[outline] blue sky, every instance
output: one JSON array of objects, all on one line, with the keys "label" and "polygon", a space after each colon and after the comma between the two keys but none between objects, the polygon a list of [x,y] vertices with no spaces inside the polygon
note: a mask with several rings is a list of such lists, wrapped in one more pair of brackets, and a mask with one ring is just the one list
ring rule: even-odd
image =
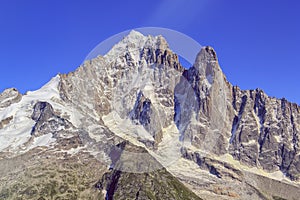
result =
[{"label": "blue sky", "polygon": [[25,0],[0,0],[0,91],[10,87],[16,87],[22,92],[37,89],[47,82],[58,73],[66,73],[75,70],[94,47],[102,41],[113,35],[126,30],[140,27],[151,26],[163,27],[176,30],[188,35],[203,45],[209,45],[215,48],[218,55],[220,64],[229,81],[234,85],[238,85],[243,89],[249,89],[262,88],[268,95],[280,98],[285,96],[288,100],[300,104],[300,93],[298,89],[300,82],[300,1],[294,0],[196,0],[113,0]]}]

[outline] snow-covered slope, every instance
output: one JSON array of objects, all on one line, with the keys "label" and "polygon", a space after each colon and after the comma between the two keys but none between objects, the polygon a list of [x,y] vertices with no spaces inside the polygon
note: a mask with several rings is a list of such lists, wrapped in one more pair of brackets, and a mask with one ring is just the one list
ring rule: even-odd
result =
[{"label": "snow-covered slope", "polygon": [[62,112],[69,117],[71,122],[76,125],[80,122],[78,122],[81,115],[74,110],[74,108],[68,108],[64,102],[60,100],[59,87],[60,81],[60,77],[61,76],[57,75],[41,88],[35,91],[29,91],[24,95],[20,101],[3,108],[0,111],[0,121],[5,121],[5,119],[11,119],[5,123],[0,130],[0,151],[7,152],[18,155],[20,153],[24,153],[36,147],[41,146],[48,146],[54,143],[56,139],[55,139],[51,133],[47,133],[47,134],[36,137],[32,137],[32,132],[33,128],[36,123],[32,118],[33,111],[34,105],[38,102],[47,102],[51,104],[57,112]]},{"label": "snow-covered slope", "polygon": [[42,136],[39,138],[34,138],[32,145],[26,147],[26,143],[30,140],[31,136],[31,131],[35,123],[31,118],[32,111],[34,104],[38,101],[51,101],[55,99],[59,99],[58,85],[59,81],[59,76],[56,76],[48,83],[40,89],[36,91],[32,92],[27,92],[27,94],[23,96],[20,102],[12,104],[7,107],[0,110],[0,121],[8,118],[12,117],[9,123],[4,126],[0,131],[0,151],[18,152],[21,151],[28,150],[37,146],[46,146],[53,142],[54,140],[51,135]]}]

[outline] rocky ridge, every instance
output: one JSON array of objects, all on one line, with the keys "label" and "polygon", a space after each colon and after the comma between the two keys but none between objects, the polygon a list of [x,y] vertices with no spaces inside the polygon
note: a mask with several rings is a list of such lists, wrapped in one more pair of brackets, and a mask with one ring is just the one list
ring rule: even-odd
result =
[{"label": "rocky ridge", "polygon": [[[121,195],[128,191],[138,199],[157,199],[161,198],[174,199],[215,199],[296,199],[298,194],[300,165],[299,160],[299,133],[300,115],[299,106],[284,99],[269,98],[262,90],[242,90],[228,82],[219,65],[216,53],[211,47],[202,47],[193,66],[187,70],[182,67],[176,54],[170,50],[166,41],[162,36],[145,36],[133,30],[129,35],[117,44],[105,55],[86,62],[74,72],[59,75],[38,91],[30,92],[23,96],[14,89],[5,90],[0,96],[0,138],[10,138],[4,143],[0,143],[1,148],[0,161],[17,167],[7,175],[4,168],[0,170],[4,175],[1,179],[0,198],[39,198],[50,199],[55,197],[78,198],[97,198],[122,199]],[[59,171],[46,180],[30,174],[40,163],[43,169],[40,173],[48,173],[51,167],[67,170],[73,182],[65,181]],[[84,187],[76,189],[78,177],[74,175],[81,170],[83,174]],[[89,160],[93,161],[98,172],[91,170],[92,176],[84,166]],[[23,183],[17,186],[12,184],[11,176]],[[49,187],[52,192],[45,194],[45,183],[50,183]],[[70,162],[71,170],[64,167],[64,161]],[[23,165],[20,169],[20,157],[35,158],[22,160]],[[28,169],[26,173],[19,173],[25,165]],[[54,164],[46,168],[50,157]],[[40,159],[42,163],[29,162],[35,159]],[[34,179],[29,185],[23,182]],[[294,191],[289,194],[283,191]],[[145,188],[140,191],[135,188]],[[268,188],[270,184],[275,188]]]}]

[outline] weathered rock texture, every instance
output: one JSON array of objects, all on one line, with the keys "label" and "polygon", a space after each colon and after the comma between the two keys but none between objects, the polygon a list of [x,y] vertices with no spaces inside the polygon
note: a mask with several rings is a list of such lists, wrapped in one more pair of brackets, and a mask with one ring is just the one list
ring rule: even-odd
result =
[{"label": "weathered rock texture", "polygon": [[[99,56],[85,63],[74,72],[57,76],[41,89],[22,96],[16,89],[9,89],[0,94],[0,137],[5,139],[0,141],[0,194],[0,199],[156,199],[281,199],[295,199],[299,196],[300,160],[299,147],[300,113],[299,106],[286,100],[269,97],[261,90],[242,90],[228,82],[219,65],[216,53],[212,47],[202,47],[193,66],[187,70],[182,67],[177,56],[169,47],[163,36],[146,36],[133,31],[115,46],[104,56]],[[7,171],[7,165],[14,166],[11,171]]]},{"label": "weathered rock texture", "polygon": [[0,95],[0,109],[6,107],[7,107],[12,104],[15,103],[19,102],[22,98],[22,95],[16,90],[18,89],[12,88],[8,89],[7,89],[3,91]]},{"label": "weathered rock texture", "polygon": [[[208,145],[214,145],[210,150],[216,154],[221,155],[229,152],[236,159],[247,165],[251,166],[260,167],[269,172],[280,170],[293,180],[299,180],[300,164],[299,149],[300,111],[298,105],[291,103],[284,99],[278,99],[267,96],[261,89],[251,90],[242,90],[236,86],[232,86],[226,79],[219,66],[215,51],[210,47],[204,47],[198,55],[195,65],[184,72],[184,75],[194,89],[198,104],[194,109],[196,116],[196,123],[187,124],[184,134],[190,139],[195,146],[204,147],[203,141],[206,142],[205,137],[211,137],[213,138]],[[188,121],[185,118],[192,115],[186,113],[186,116],[182,116],[183,121]],[[182,106],[181,110],[190,109]],[[176,123],[180,125],[180,120]]]},{"label": "weathered rock texture", "polygon": [[53,108],[50,103],[46,102],[38,102],[34,105],[33,110],[33,112],[31,117],[36,123],[32,129],[31,134],[32,135],[37,136],[44,135],[50,133],[55,137],[56,137],[59,132],[68,132],[68,129],[70,129],[72,125],[69,121],[55,114]]}]

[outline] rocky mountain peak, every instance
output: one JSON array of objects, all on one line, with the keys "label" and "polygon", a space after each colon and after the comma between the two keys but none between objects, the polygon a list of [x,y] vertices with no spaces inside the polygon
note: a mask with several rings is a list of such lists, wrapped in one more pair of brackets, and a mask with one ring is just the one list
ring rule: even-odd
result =
[{"label": "rocky mountain peak", "polygon": [[111,50],[104,56],[110,62],[114,60],[118,57],[126,57],[127,60],[139,62],[143,57],[147,59],[151,59],[153,57],[153,53],[155,54],[156,51],[163,52],[168,51],[166,52],[172,53],[166,40],[163,36],[160,35],[156,36],[152,36],[150,35],[146,36],[139,32],[132,30],[129,34],[124,37],[120,42],[113,46]]},{"label": "rocky mountain peak", "polygon": [[132,42],[137,41],[134,39],[140,39],[145,37],[143,34],[137,31],[133,30],[131,30],[128,35],[124,37],[123,41],[126,42],[130,41]]},{"label": "rocky mountain peak", "polygon": [[[164,199],[193,199],[190,193],[180,185],[175,177],[194,191],[197,195],[206,199],[282,199],[273,196],[286,197],[285,199],[298,199],[300,175],[300,107],[283,99],[270,98],[261,90],[242,90],[228,82],[219,65],[216,51],[210,46],[201,48],[192,67],[186,70],[182,67],[177,56],[170,48],[164,36],[146,36],[136,31],[131,31],[105,55],[86,62],[75,71],[66,75],[57,76],[39,90],[27,93],[22,96],[16,89],[9,89],[0,94],[0,170],[4,175],[0,177],[0,199],[26,193],[33,198],[22,196],[26,199],[37,199],[41,196],[49,196],[41,191],[48,192],[50,187],[59,192],[53,196],[68,199],[86,199],[84,194],[95,194],[98,199],[117,199],[121,195],[131,199],[132,194],[138,199]],[[41,175],[36,176],[33,182],[31,173],[23,182],[29,185],[13,185],[8,173],[1,171],[11,152],[33,158],[20,160],[27,170],[36,169],[27,166],[41,167]],[[42,184],[50,172],[44,169],[53,170],[53,185]],[[88,178],[79,177],[61,178],[72,175],[91,174]],[[17,178],[28,175],[17,170],[15,174]],[[33,175],[40,174],[39,170],[32,170]],[[75,197],[67,196],[73,189]],[[146,169],[153,172],[140,173]],[[32,160],[39,161],[36,165]],[[82,188],[77,190],[79,184]],[[58,169],[65,166],[63,170]]]},{"label": "rocky mountain peak", "polygon": [[208,46],[206,46],[202,48],[199,53],[197,57],[196,62],[199,62],[204,60],[212,62],[217,62],[218,60],[216,52],[213,48],[214,47]]},{"label": "rocky mountain peak", "polygon": [[114,46],[121,46],[123,45],[127,47],[128,48],[136,47],[137,48],[153,48],[165,50],[170,48],[165,38],[161,35],[154,36],[150,35],[144,35],[137,31],[133,30],[127,35],[116,45]]},{"label": "rocky mountain peak", "polygon": [[199,73],[199,75],[206,77],[209,83],[212,84],[213,80],[214,79],[216,74],[222,74],[222,71],[219,66],[218,61],[217,55],[215,51],[212,47],[208,46],[206,46],[202,48],[198,54],[195,61],[194,67]]}]

